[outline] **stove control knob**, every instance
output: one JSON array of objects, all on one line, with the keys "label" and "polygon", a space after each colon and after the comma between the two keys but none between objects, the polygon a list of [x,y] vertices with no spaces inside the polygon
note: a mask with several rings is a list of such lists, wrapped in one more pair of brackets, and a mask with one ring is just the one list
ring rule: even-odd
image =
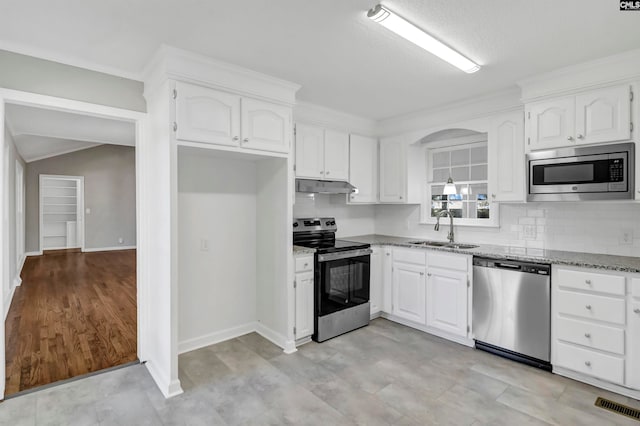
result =
[{"label": "stove control knob", "polygon": [[295,222],[294,221],[293,226],[295,228],[299,226],[299,223]]},{"label": "stove control knob", "polygon": [[337,223],[335,221],[331,221],[331,225],[333,226]]},{"label": "stove control knob", "polygon": [[330,220],[329,222],[328,220],[325,224],[326,226],[330,226],[331,224]]}]

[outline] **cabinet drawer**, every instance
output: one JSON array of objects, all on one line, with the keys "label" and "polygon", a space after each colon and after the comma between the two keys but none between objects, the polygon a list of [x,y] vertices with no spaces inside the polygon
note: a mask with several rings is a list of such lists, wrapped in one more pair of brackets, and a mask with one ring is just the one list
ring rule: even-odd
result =
[{"label": "cabinet drawer", "polygon": [[638,298],[640,298],[640,278],[633,278],[631,281],[631,288],[632,296]]},{"label": "cabinet drawer", "polygon": [[468,265],[467,256],[463,255],[459,255],[439,252],[437,251],[429,251],[427,258],[427,266],[433,267],[456,270],[461,271],[468,271]]},{"label": "cabinet drawer", "polygon": [[419,265],[426,265],[426,250],[416,249],[393,249],[393,260],[395,261],[414,264]]},{"label": "cabinet drawer", "polygon": [[309,271],[313,269],[314,264],[314,260],[313,256],[303,256],[299,257],[295,257],[295,272],[300,272]]},{"label": "cabinet drawer", "polygon": [[558,290],[556,303],[558,308],[557,311],[561,314],[567,314],[577,316],[588,319],[603,321],[623,325],[625,324],[625,300],[611,297],[585,294],[566,291]]},{"label": "cabinet drawer", "polygon": [[623,329],[601,325],[589,322],[576,320],[565,318],[558,318],[556,325],[556,337],[561,340],[615,353],[621,355],[625,355],[625,334]]},{"label": "cabinet drawer", "polygon": [[614,383],[622,384],[624,379],[624,359],[615,356],[603,354],[593,351],[558,342],[556,348],[556,366],[564,367],[576,371]]},{"label": "cabinet drawer", "polygon": [[616,275],[597,273],[589,271],[579,271],[563,269],[558,268],[556,272],[556,276],[553,278],[559,286],[568,288],[593,291],[623,296],[625,295],[625,277]]}]

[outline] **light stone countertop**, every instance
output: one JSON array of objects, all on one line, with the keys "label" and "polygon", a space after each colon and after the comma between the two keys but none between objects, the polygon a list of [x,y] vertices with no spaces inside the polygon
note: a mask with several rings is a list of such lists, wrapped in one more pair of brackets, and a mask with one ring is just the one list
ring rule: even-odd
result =
[{"label": "light stone countertop", "polygon": [[314,248],[310,248],[301,246],[294,245],[293,248],[293,255],[296,256],[300,256],[305,255],[314,254],[316,250]]},{"label": "light stone countertop", "polygon": [[[444,251],[498,259],[528,261],[543,263],[595,268],[599,269],[635,273],[640,272],[640,257],[621,256],[602,254],[539,249],[508,246],[490,245],[481,245],[472,249],[459,249],[443,247],[427,247],[409,244],[409,242],[425,240],[420,238],[411,238],[371,234],[348,237],[343,237],[339,239],[363,243],[367,243],[373,246],[381,246],[385,245]],[[473,243],[465,241],[464,243]]]}]

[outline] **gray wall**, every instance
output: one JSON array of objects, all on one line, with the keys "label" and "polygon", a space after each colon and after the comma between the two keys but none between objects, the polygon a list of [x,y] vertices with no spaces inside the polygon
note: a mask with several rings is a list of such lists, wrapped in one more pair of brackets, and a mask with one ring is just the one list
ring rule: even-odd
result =
[{"label": "gray wall", "polygon": [[11,301],[8,297],[10,296],[14,280],[19,275],[16,248],[16,207],[15,200],[16,190],[15,178],[16,160],[20,162],[24,167],[24,162],[18,153],[10,134],[5,127],[4,136],[4,146],[2,147],[6,156],[3,181],[4,185],[4,191],[3,210],[2,215],[4,228],[7,232],[7,237],[3,242],[4,246],[3,250],[5,255],[2,261],[4,262],[3,269],[5,275],[2,279],[2,289],[4,313]]},{"label": "gray wall", "polygon": [[143,83],[141,82],[46,60],[2,50],[0,52],[0,87],[70,99],[144,112],[146,111],[146,103],[143,97]]},{"label": "gray wall", "polygon": [[112,145],[103,145],[93,148],[32,162],[26,164],[26,252],[39,251],[39,174],[48,174],[84,176],[85,194],[85,208],[91,208],[91,213],[85,215],[85,248],[99,248],[119,246],[118,238],[122,237],[124,241],[123,246],[134,246],[136,242],[136,213],[135,174],[135,149],[131,147]]}]

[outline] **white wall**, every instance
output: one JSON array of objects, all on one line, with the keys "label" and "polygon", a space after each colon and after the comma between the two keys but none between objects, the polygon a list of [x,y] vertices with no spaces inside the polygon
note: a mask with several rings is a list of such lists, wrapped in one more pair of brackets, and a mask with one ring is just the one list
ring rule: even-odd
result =
[{"label": "white wall", "polygon": [[18,153],[13,140],[6,127],[4,133],[4,163],[2,181],[4,186],[3,190],[2,215],[3,219],[2,226],[4,227],[6,238],[3,238],[3,251],[4,255],[2,260],[4,276],[2,278],[3,313],[5,317],[9,309],[15,288],[20,282],[20,274],[24,255],[18,263],[17,245],[16,242],[17,229],[16,212],[16,188],[15,177],[16,161],[18,161],[24,166],[25,163]]},{"label": "white wall", "polygon": [[[178,217],[179,285],[178,294],[179,304],[178,335],[180,351],[191,349],[227,330],[253,324],[256,320],[256,166],[254,162],[206,157],[194,151],[180,151],[178,162]],[[206,239],[207,249],[202,248],[202,241]]]},{"label": "white wall", "polygon": [[316,217],[335,217],[338,229],[336,234],[338,238],[350,235],[358,235],[371,234],[375,233],[376,227],[375,212],[376,207],[373,205],[346,205],[346,196],[341,194],[318,194],[296,193],[295,203],[293,207],[293,218]]},{"label": "white wall", "polygon": [[[591,202],[573,203],[560,202],[550,203],[506,204],[500,206],[500,228],[487,228],[455,226],[456,241],[474,243],[505,245],[560,250],[601,253],[631,256],[640,256],[640,204],[630,203],[607,203]],[[425,225],[419,224],[420,211],[418,206],[401,206],[381,205],[376,207],[375,233],[379,234],[403,236],[428,239],[445,240],[448,230],[448,217],[441,222],[440,232],[433,231],[433,224]],[[621,242],[623,232],[633,232],[633,244],[625,244]],[[525,239],[524,226],[535,226],[535,236]]]}]

